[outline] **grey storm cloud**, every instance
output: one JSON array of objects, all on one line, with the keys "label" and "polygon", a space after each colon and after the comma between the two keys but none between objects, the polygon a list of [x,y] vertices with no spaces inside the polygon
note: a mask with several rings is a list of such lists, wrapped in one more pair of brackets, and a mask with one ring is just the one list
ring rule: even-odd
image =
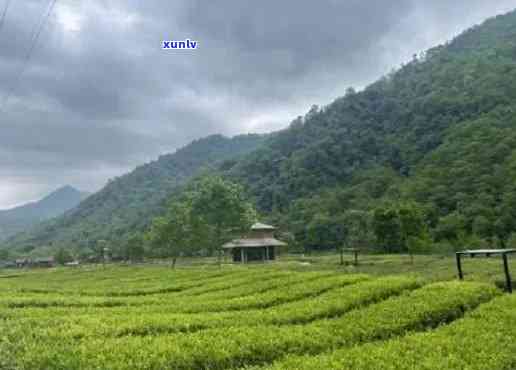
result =
[{"label": "grey storm cloud", "polygon": [[[21,78],[16,82],[35,26],[49,4],[49,0],[11,1],[0,37],[0,105],[9,90],[13,92],[0,113],[0,208],[36,198],[66,183],[91,191],[100,188],[107,180],[163,153],[172,151],[193,139],[214,133],[233,134],[283,129],[294,117],[307,111],[311,104],[325,104],[342,94],[348,86],[361,88],[409,59],[413,54],[450,39],[462,30],[489,17],[516,8],[516,0],[489,1],[485,0],[395,0],[254,1],[236,0],[214,1],[189,0],[144,2],[133,0],[58,1]],[[198,50],[161,50],[161,41],[187,39],[199,41]]]}]

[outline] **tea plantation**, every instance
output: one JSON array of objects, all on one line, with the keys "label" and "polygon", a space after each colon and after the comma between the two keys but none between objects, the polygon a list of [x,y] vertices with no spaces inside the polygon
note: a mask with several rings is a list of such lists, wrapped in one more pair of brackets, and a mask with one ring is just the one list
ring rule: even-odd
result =
[{"label": "tea plantation", "polygon": [[304,271],[265,265],[261,266],[184,267],[176,269],[154,266],[118,266],[22,271],[13,270],[0,272],[0,369],[336,369],[511,369],[516,367],[516,295],[503,294],[492,284],[481,282],[435,281],[409,274],[379,276],[339,271]]}]

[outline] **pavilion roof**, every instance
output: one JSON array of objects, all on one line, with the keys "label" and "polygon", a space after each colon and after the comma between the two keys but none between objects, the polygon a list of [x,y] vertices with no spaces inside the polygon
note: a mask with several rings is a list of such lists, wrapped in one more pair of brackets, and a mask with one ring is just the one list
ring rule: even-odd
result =
[{"label": "pavilion roof", "polygon": [[268,246],[284,246],[287,244],[274,238],[243,238],[241,239],[236,239],[224,244],[222,247],[226,249],[239,248],[267,247]]},{"label": "pavilion roof", "polygon": [[251,230],[274,230],[277,229],[273,226],[265,224],[258,222],[251,226]]}]

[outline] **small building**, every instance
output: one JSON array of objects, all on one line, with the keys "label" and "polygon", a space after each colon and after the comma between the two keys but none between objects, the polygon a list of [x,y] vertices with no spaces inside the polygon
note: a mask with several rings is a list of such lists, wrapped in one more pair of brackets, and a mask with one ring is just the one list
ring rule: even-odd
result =
[{"label": "small building", "polygon": [[230,254],[231,254],[234,262],[238,262],[245,263],[253,261],[264,261],[275,260],[278,254],[279,247],[286,246],[286,243],[280,241],[274,238],[274,231],[277,229],[273,226],[260,223],[255,223],[246,237],[233,240],[223,245],[222,248]]},{"label": "small building", "polygon": [[22,259],[16,259],[15,262],[16,267],[19,268],[27,267],[29,266],[31,261],[29,259],[25,258],[20,258]]},{"label": "small building", "polygon": [[55,261],[53,257],[46,257],[44,258],[38,258],[34,260],[33,265],[35,267],[54,267],[55,265]]}]

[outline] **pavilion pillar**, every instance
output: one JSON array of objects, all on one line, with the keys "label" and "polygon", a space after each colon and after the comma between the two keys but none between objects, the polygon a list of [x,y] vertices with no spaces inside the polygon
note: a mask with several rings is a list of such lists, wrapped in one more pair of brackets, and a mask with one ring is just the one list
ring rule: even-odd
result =
[{"label": "pavilion pillar", "polygon": [[245,255],[244,248],[239,249],[241,250],[241,263],[246,263],[245,258],[246,256]]}]

